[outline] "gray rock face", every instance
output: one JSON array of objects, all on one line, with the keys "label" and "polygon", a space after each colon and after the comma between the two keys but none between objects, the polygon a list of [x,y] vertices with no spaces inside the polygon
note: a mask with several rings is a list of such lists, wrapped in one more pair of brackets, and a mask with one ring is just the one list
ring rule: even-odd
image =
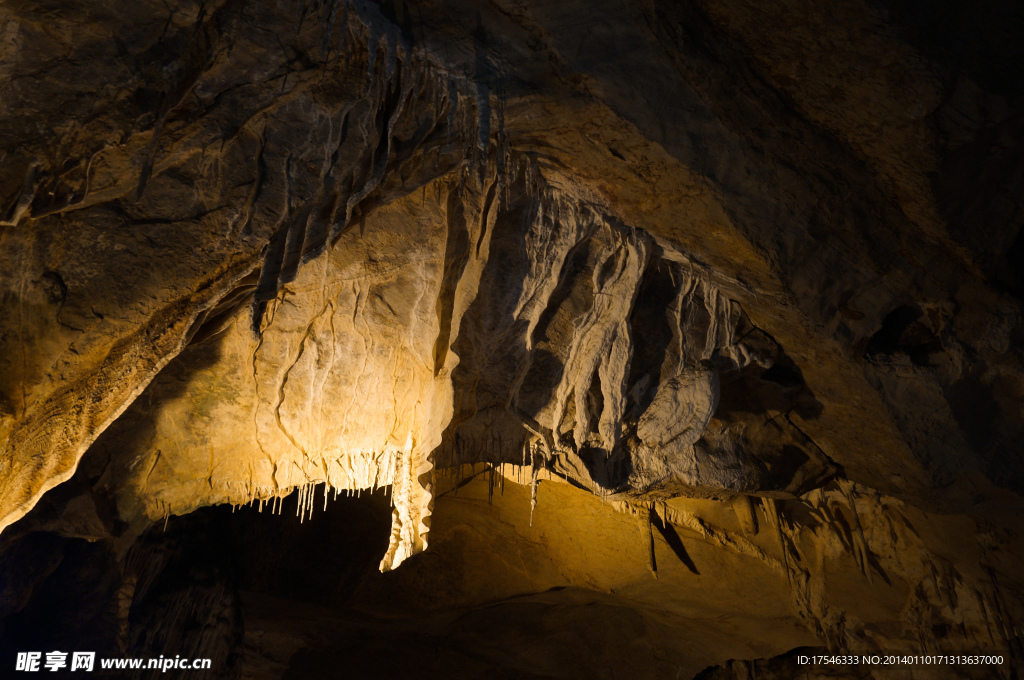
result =
[{"label": "gray rock face", "polygon": [[660,385],[652,401],[640,416],[636,434],[646,446],[661,449],[670,446],[672,451],[681,451],[693,445],[703,434],[708,423],[718,405],[720,394],[720,383],[717,373],[707,368],[684,371]]}]

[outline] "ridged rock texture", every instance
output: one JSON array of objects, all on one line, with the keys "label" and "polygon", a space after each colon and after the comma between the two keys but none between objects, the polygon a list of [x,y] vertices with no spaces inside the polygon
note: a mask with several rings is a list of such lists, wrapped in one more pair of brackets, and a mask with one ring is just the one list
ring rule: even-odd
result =
[{"label": "ridged rock texture", "polygon": [[[0,631],[23,643],[59,592],[85,609],[76,619],[100,650],[214,657],[217,677],[317,677],[338,663],[323,641],[352,638],[352,673],[371,672],[370,650],[409,644],[425,677],[796,677],[796,650],[996,651],[1007,659],[999,668],[926,668],[927,677],[1019,677],[1024,671],[1024,316],[1024,11],[1013,2],[903,4],[863,0],[540,1],[188,0],[13,0],[0,5],[0,568]],[[265,553],[287,543],[307,573]],[[836,677],[911,677],[858,667]]]}]

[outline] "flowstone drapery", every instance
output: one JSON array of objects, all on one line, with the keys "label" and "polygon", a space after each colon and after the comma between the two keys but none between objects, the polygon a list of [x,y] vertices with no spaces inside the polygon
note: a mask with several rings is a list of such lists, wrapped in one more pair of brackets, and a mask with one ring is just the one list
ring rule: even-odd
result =
[{"label": "flowstone drapery", "polygon": [[[773,345],[762,333],[755,349],[734,340],[743,313],[689,262],[668,260],[650,236],[610,221],[599,209],[550,186],[529,159],[517,158],[500,195],[493,171],[482,184],[468,172],[441,179],[377,211],[302,268],[263,309],[259,333],[254,335],[250,310],[188,347],[96,445],[114,461],[101,482],[117,496],[121,517],[153,522],[210,504],[266,504],[300,486],[311,510],[312,488],[324,484],[324,494],[393,486],[393,542],[381,567],[390,569],[427,545],[433,477],[477,460],[547,468],[604,496],[651,492],[667,484],[686,484],[705,493],[745,490],[751,474],[740,460],[726,459],[732,475],[724,474],[716,453],[696,447],[718,404],[719,371],[769,370]],[[674,282],[669,306],[651,298],[653,276]],[[658,316],[661,332],[649,335],[633,327]]]}]

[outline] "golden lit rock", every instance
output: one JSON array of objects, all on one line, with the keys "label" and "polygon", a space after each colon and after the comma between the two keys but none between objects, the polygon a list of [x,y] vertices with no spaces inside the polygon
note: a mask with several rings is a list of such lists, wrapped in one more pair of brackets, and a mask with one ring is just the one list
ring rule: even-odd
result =
[{"label": "golden lit rock", "polygon": [[[766,6],[741,0],[635,3],[306,0],[98,3],[45,0],[0,6],[0,654],[82,647],[111,657],[206,657],[218,678],[334,677],[555,678],[1016,677],[1024,673],[1022,550],[1024,400],[1021,71],[1021,12],[1002,0],[968,6],[791,0]],[[1003,661],[966,667],[812,668],[798,658],[822,653],[995,654]]]}]

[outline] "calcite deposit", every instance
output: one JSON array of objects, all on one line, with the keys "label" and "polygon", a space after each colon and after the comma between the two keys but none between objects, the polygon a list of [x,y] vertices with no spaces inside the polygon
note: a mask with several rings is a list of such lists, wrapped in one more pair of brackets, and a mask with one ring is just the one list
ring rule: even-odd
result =
[{"label": "calcite deposit", "polygon": [[[327,639],[420,649],[422,677],[731,677],[796,675],[798,650],[997,653],[1005,660],[992,668],[913,669],[939,677],[1015,677],[1024,671],[1024,499],[1024,252],[1020,197],[1024,188],[1024,17],[1014,3],[748,2],[743,0],[603,1],[139,0],[131,3],[42,0],[0,4],[0,575],[0,635],[25,644],[60,592],[82,612],[54,644],[82,635],[122,654],[216,656],[222,677],[321,677],[332,664]],[[264,550],[275,541],[292,545],[301,576]],[[902,677],[905,669],[831,669],[852,677]],[[353,647],[353,674],[373,664]],[[595,645],[554,634],[576,628]],[[625,630],[620,657],[603,652]],[[307,578],[316,594],[286,585]]]}]

